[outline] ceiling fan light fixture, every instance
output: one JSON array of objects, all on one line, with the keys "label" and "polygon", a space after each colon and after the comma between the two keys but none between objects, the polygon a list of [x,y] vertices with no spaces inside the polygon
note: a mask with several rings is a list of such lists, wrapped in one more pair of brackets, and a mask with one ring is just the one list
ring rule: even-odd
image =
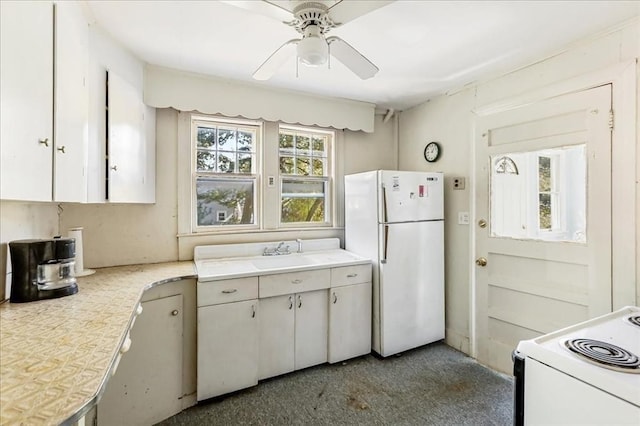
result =
[{"label": "ceiling fan light fixture", "polygon": [[303,39],[297,44],[297,56],[303,64],[310,66],[319,66],[325,64],[328,58],[328,43],[321,37],[310,36]]}]

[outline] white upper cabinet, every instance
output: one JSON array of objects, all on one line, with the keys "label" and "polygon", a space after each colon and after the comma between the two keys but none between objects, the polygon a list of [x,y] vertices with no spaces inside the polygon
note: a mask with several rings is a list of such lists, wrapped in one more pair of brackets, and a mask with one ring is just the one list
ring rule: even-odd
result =
[{"label": "white upper cabinet", "polygon": [[155,186],[154,182],[155,166],[147,161],[155,158],[155,135],[148,135],[148,120],[154,120],[146,114],[146,108],[142,100],[142,92],[129,83],[125,79],[111,71],[107,73],[107,156],[108,160],[107,181],[107,199],[111,202],[146,202],[151,203],[155,201]]},{"label": "white upper cabinet", "polygon": [[53,99],[53,5],[48,2],[31,1],[19,2],[1,1],[0,6],[0,150],[0,198],[17,200],[48,201],[52,200]]},{"label": "white upper cabinet", "polygon": [[89,38],[88,33],[88,25],[78,2],[69,2],[65,1],[56,3],[55,14],[55,93],[54,176],[53,197],[55,201],[74,202],[87,202],[87,175],[88,111],[88,93],[87,78]]}]

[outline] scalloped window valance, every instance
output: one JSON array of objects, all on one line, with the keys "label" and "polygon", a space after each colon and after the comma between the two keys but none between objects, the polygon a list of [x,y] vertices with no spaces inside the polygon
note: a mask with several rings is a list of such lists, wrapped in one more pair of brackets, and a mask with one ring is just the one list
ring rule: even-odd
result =
[{"label": "scalloped window valance", "polygon": [[159,108],[172,107],[181,111],[196,111],[208,114],[220,114],[225,116],[280,121],[291,124],[313,125],[358,131],[374,132],[375,105],[367,103],[271,89],[255,85],[148,65],[145,67],[144,90],[144,101],[149,106]]}]

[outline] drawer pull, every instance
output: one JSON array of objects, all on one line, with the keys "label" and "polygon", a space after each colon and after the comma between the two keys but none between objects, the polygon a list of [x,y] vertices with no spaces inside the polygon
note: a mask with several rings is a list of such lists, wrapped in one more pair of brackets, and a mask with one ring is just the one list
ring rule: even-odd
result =
[{"label": "drawer pull", "polygon": [[347,278],[354,278],[358,276],[358,274],[356,273],[352,273],[354,274],[349,274],[348,273]]},{"label": "drawer pull", "polygon": [[225,294],[231,294],[237,292],[237,289],[225,289],[227,290],[222,290],[222,293]]},{"label": "drawer pull", "polygon": [[294,284],[298,284],[302,283],[302,280],[300,279],[294,279],[296,280],[292,280],[291,283]]}]

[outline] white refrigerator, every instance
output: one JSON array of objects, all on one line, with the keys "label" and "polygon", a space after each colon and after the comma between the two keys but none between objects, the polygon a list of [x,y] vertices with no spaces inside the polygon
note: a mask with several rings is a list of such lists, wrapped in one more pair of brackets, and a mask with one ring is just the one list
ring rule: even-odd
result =
[{"label": "white refrigerator", "polygon": [[372,349],[384,357],[439,340],[444,339],[444,228],[443,173],[436,173],[380,170],[345,176],[345,249],[371,259],[373,263]]}]

